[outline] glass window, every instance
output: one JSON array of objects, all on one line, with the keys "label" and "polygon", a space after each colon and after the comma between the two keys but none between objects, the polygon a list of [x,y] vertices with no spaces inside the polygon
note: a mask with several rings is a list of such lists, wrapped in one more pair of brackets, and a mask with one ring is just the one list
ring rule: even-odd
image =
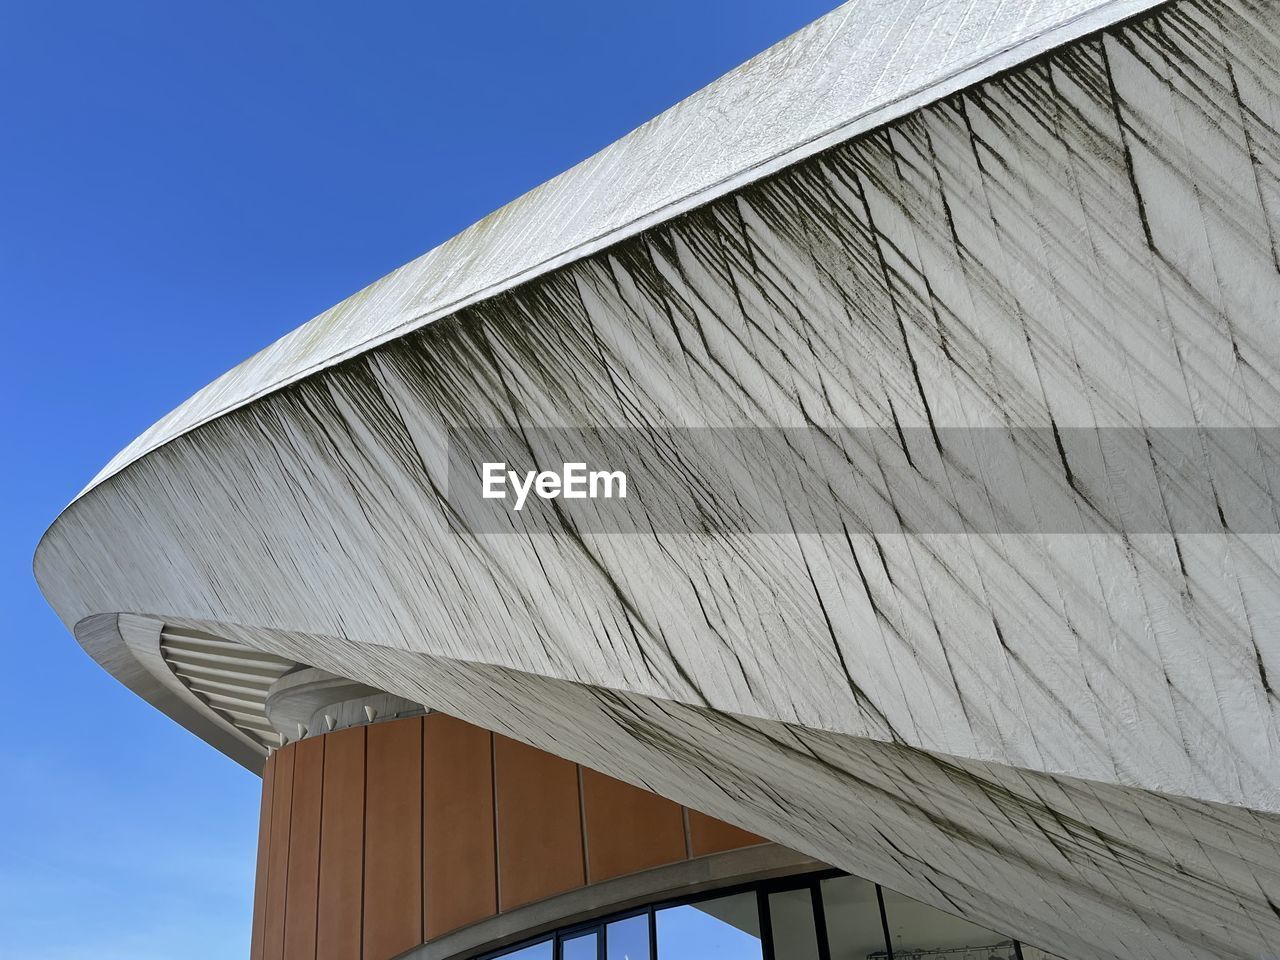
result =
[{"label": "glass window", "polygon": [[598,933],[593,930],[585,933],[562,939],[560,955],[561,960],[598,960]]},{"label": "glass window", "polygon": [[885,957],[886,946],[876,889],[874,883],[852,876],[842,876],[823,880],[820,885],[823,903],[831,960],[864,960],[872,956]]},{"label": "glass window", "polygon": [[553,944],[551,940],[548,940],[526,946],[502,955],[502,960],[552,960],[553,952]]},{"label": "glass window", "polygon": [[[971,960],[1017,960],[1012,939],[889,890],[882,888],[885,910],[891,938],[894,960]],[[962,947],[971,953],[957,953]]]},{"label": "glass window", "polygon": [[[963,919],[853,876],[830,876],[817,881],[811,876],[762,885],[744,892],[600,920],[500,954],[490,955],[490,960],[651,960],[763,960],[767,952],[771,960],[823,960],[820,925],[824,925],[830,960],[998,960],[1061,960],[1054,956]],[[763,944],[761,910],[766,904],[771,943]],[[779,885],[800,882],[807,886],[776,890]]]},{"label": "glass window", "polygon": [[769,894],[769,907],[770,927],[775,960],[819,960],[818,944],[814,918],[812,894],[809,887]]},{"label": "glass window", "polygon": [[607,960],[649,960],[649,919],[647,913],[609,923],[606,929],[606,952]]},{"label": "glass window", "polygon": [[762,953],[756,893],[749,892],[741,894],[667,908],[656,912],[658,960],[761,960]]}]

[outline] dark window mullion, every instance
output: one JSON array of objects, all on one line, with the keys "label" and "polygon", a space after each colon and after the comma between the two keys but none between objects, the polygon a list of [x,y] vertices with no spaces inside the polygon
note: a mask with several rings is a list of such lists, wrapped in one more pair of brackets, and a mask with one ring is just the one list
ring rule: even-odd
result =
[{"label": "dark window mullion", "polygon": [[759,918],[759,923],[763,960],[775,960],[772,938],[772,929],[768,895],[763,887],[756,890]]},{"label": "dark window mullion", "polygon": [[893,949],[889,925],[881,886],[876,883],[876,893],[882,925],[882,930],[885,942],[887,960],[893,960]]},{"label": "dark window mullion", "polygon": [[824,902],[822,896],[820,883],[815,881],[810,888],[811,898],[818,952],[818,960],[831,960],[830,947],[827,934]]}]

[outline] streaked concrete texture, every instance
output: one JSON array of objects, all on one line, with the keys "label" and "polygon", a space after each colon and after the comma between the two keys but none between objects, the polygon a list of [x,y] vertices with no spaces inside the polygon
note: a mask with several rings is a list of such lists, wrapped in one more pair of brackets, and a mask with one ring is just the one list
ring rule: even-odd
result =
[{"label": "streaked concrete texture", "polygon": [[[61,616],[110,665],[119,654],[96,615],[135,614],[175,629],[202,630],[408,698],[580,762],[1068,958],[1254,957],[1280,946],[1280,734],[1272,678],[1280,675],[1280,560],[1274,535],[807,534],[746,536],[457,534],[450,526],[445,438],[451,425],[1276,427],[1278,414],[1279,1],[1180,1],[954,94],[958,87],[1138,8],[1127,4],[1032,4],[1011,20],[994,4],[847,6],[608,151],[364,292],[212,387],[126,450],[50,529],[35,560],[38,579]],[[681,144],[692,173],[682,194],[712,201],[689,211],[664,191],[669,167],[643,163],[639,144]],[[722,104],[781,123],[745,141],[692,139]],[[946,465],[893,478],[948,491]],[[130,664],[112,668],[148,696]]]}]

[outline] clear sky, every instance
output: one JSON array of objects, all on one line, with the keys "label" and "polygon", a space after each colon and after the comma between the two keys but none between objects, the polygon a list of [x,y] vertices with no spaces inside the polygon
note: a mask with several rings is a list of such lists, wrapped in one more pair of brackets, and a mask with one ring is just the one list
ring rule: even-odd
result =
[{"label": "clear sky", "polygon": [[44,603],[31,576],[31,553],[49,521],[119,448],[205,383],[293,327],[596,150],[832,7],[835,0],[648,0],[632,3],[580,2],[179,2],[46,0],[0,3],[0,308],[3,325],[0,587],[4,617],[0,735],[0,956],[6,960],[247,958],[259,781],[121,688],[84,655]]}]

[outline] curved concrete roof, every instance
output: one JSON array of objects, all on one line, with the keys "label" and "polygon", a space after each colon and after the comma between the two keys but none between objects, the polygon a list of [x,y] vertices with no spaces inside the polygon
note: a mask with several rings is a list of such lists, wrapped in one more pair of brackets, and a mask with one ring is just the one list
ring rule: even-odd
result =
[{"label": "curved concrete roof", "polygon": [[[815,411],[826,421],[925,428],[992,424],[1275,426],[1280,403],[1276,191],[1280,136],[1269,117],[1280,98],[1280,0],[1175,3],[1014,71],[1035,55],[1146,9],[1151,3],[1015,2],[848,4],[603,152],[323,315],[211,385],[125,450],[52,526],[35,557],[40,587],[89,653],[142,696],[250,767],[261,746],[181,678],[202,649],[228,656],[226,642],[354,680],[552,751],[1064,956],[1134,958],[1253,956],[1280,940],[1280,795],[1275,614],[1280,568],[1275,536],[769,534],[751,537],[490,535],[451,528],[442,437],[457,423],[801,423]],[[955,477],[921,462],[888,477],[891,485],[930,485],[947,505]],[[1052,472],[1066,461],[1047,448],[1035,466]]]},{"label": "curved concrete roof", "polygon": [[[1016,4],[1001,0],[897,0],[850,0],[588,159],[500,209],[424,255],[385,276],[239,364],[152,425],[104,466],[53,526],[81,510],[81,498],[151,452],[235,410],[448,315],[592,253],[1017,64],[1156,5],[1159,0],[1040,0]],[[131,689],[241,762],[257,770],[262,758],[234,727],[211,734],[208,705],[199,697],[160,696],[153,676],[125,651],[131,648],[114,628],[119,610],[84,610],[76,604],[77,584],[40,574],[41,540],[36,573],[50,603],[74,632],[86,617],[102,615],[77,633],[85,649]],[[157,632],[163,623],[148,614],[141,621]]]},{"label": "curved concrete roof", "polygon": [[704,88],[595,155],[498,210],[436,248],[351,296],[226,373],[152,426],[103,467],[89,489],[163,443],[267,393],[620,240],[1079,37],[1156,6],[1160,0],[851,0]]}]

